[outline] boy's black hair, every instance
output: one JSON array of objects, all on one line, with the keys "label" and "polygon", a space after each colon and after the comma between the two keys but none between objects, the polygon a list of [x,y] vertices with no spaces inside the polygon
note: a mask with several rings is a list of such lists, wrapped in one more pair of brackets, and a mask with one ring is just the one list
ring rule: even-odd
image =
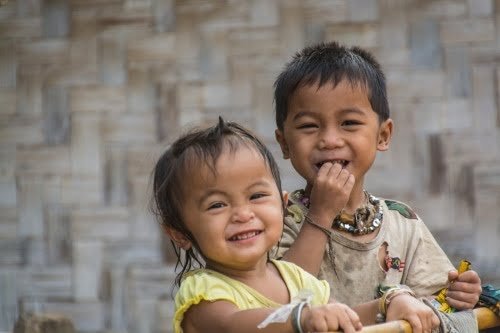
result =
[{"label": "boy's black hair", "polygon": [[193,245],[183,256],[180,248],[171,240],[177,257],[176,268],[181,265],[181,271],[176,277],[175,284],[180,285],[183,274],[195,267],[203,267],[202,259],[197,256],[196,250],[202,256],[196,241],[191,233],[186,227],[181,215],[182,201],[186,194],[185,187],[190,176],[204,165],[208,166],[214,175],[218,174],[215,166],[224,148],[234,153],[242,144],[255,150],[259,153],[270,170],[275,181],[284,207],[279,170],[272,154],[258,138],[248,130],[234,122],[225,122],[220,116],[218,124],[205,129],[195,129],[177,139],[163,154],[156,163],[153,172],[153,194],[151,204],[151,209],[162,226],[166,226],[174,229],[183,234]]},{"label": "boy's black hair", "polygon": [[309,46],[296,53],[277,78],[274,85],[275,89],[274,93],[276,124],[278,129],[282,130],[287,116],[289,99],[299,86],[318,84],[319,88],[328,83],[335,86],[344,79],[349,81],[354,86],[359,84],[366,89],[372,109],[377,113],[381,122],[389,118],[390,113],[387,98],[385,78],[380,65],[370,53],[358,47],[347,48],[336,42],[329,42]]}]

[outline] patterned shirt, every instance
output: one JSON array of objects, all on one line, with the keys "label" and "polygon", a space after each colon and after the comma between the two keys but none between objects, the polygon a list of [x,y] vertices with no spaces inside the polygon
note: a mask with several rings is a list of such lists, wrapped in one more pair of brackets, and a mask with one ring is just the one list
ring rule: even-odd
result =
[{"label": "patterned shirt", "polygon": [[[368,243],[362,243],[345,237],[340,233],[332,229],[330,239],[326,246],[318,278],[327,280],[330,285],[332,297],[336,300],[351,306],[367,302],[377,298],[377,290],[380,285],[405,284],[413,290],[418,297],[432,295],[447,285],[448,271],[454,268],[446,255],[423,222],[408,206],[401,202],[380,199],[383,210],[383,221],[376,237]],[[280,259],[297,237],[304,222],[304,217],[308,210],[298,199],[296,191],[290,195],[285,222],[284,232],[277,248],[270,253]],[[381,251],[386,267],[381,267]],[[329,254],[330,246],[333,250],[333,259]]]}]

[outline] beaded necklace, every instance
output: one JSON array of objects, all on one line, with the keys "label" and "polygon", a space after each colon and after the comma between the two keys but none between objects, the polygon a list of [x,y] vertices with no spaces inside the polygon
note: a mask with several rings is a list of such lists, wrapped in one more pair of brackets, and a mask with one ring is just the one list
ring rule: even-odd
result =
[{"label": "beaded necklace", "polygon": [[[368,197],[368,202],[361,207],[359,207],[353,215],[348,214],[343,211],[334,218],[331,227],[343,231],[358,235],[363,235],[371,233],[378,229],[382,223],[383,219],[383,210],[379,199],[365,191],[364,192],[367,199]],[[305,207],[309,208],[310,201],[303,190],[297,192],[297,198]]]}]

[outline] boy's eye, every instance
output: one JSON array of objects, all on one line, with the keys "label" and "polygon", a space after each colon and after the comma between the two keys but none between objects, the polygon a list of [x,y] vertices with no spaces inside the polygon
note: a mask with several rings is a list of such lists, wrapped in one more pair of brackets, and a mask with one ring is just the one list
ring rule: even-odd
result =
[{"label": "boy's eye", "polygon": [[250,199],[253,200],[254,200],[267,196],[267,194],[263,193],[255,193],[251,195]]},{"label": "boy's eye", "polygon": [[297,127],[297,129],[302,129],[317,128],[318,126],[316,124],[312,123],[305,123],[303,124],[299,124]]},{"label": "boy's eye", "polygon": [[352,126],[359,125],[362,123],[357,120],[346,120],[342,122],[342,126]]}]

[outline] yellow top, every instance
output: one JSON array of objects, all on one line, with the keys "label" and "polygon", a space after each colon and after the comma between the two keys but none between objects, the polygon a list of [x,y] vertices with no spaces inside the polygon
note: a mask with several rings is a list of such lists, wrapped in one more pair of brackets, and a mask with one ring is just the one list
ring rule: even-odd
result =
[{"label": "yellow top", "polygon": [[[197,269],[186,274],[175,297],[174,332],[179,333],[183,332],[181,326],[184,314],[188,310],[190,306],[195,305],[203,301],[218,301],[222,300],[234,303],[239,309],[244,310],[256,308],[276,308],[282,305],[269,299],[254,289],[241,282],[214,271],[207,269]],[[291,300],[298,295],[300,290],[308,290],[313,293],[311,305],[328,304],[330,293],[330,288],[327,282],[323,280],[319,280],[293,263],[283,261],[271,260],[280,273],[289,291]]]}]

